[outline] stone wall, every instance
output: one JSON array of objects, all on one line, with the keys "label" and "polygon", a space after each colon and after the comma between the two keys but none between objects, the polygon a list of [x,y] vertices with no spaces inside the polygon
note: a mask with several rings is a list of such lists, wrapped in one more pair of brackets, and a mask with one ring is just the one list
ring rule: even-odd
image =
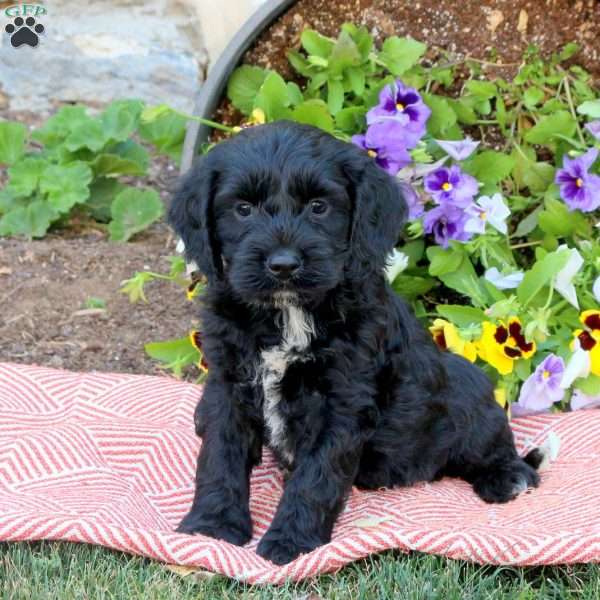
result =
[{"label": "stone wall", "polygon": [[2,43],[0,47],[0,103],[12,110],[28,110],[40,113],[50,113],[56,105],[67,102],[79,102],[100,106],[116,98],[136,97],[153,104],[166,103],[183,110],[191,111],[195,96],[208,68],[243,22],[259,4],[259,0],[114,0],[96,0],[87,3],[70,0],[51,0],[43,3],[48,13],[37,18],[46,28],[37,47],[22,45],[17,48],[12,47],[9,36],[3,29],[13,20],[4,13],[11,2],[0,2],[0,22]]}]

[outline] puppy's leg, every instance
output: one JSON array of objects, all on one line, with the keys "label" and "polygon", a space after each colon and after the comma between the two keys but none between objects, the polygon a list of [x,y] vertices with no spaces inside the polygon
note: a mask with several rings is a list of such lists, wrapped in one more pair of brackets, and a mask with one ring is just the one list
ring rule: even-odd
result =
[{"label": "puppy's leg", "polygon": [[233,386],[209,380],[205,388],[203,397],[195,414],[196,430],[204,439],[197,465],[195,495],[191,509],[176,530],[182,533],[199,533],[240,545],[251,539],[252,527],[249,509],[249,478],[251,469],[260,459],[262,441],[259,427],[243,410],[244,394]]},{"label": "puppy's leg", "polygon": [[521,459],[516,450],[513,435],[504,412],[494,399],[492,387],[484,373],[461,358],[446,353],[444,357],[450,377],[448,393],[449,399],[449,406],[458,435],[458,439],[451,453],[451,459],[448,466],[448,474],[457,475],[472,483],[474,490],[484,501],[492,503],[502,503],[510,501],[528,488],[539,486],[539,476],[536,471],[541,461],[541,453],[536,449]]},{"label": "puppy's leg", "polygon": [[284,492],[271,526],[258,545],[257,553],[277,564],[285,564],[298,556],[328,542],[336,519],[349,492],[357,470],[362,440],[362,436],[358,419],[354,415],[327,415],[327,427],[318,432],[311,443],[297,453],[295,467],[285,486]]}]

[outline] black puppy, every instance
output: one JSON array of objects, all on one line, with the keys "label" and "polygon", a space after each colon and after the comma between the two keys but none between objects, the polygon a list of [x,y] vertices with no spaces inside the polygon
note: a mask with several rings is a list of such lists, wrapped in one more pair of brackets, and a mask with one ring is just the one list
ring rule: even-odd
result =
[{"label": "black puppy", "polygon": [[251,128],[210,150],[184,179],[169,211],[170,222],[185,244],[186,259],[196,262],[209,281],[202,302],[202,342],[210,374],[195,415],[196,431],[204,440],[198,463],[194,504],[177,531],[208,535],[241,545],[250,540],[249,477],[265,443],[273,450],[286,474],[285,489],[272,524],[258,545],[258,554],[280,565],[329,541],[334,523],[353,484],[366,488],[410,485],[418,481],[433,481],[445,475],[461,477],[472,483],[476,493],[486,502],[507,502],[538,480],[539,451],[533,451],[524,459],[518,457],[506,416],[494,399],[492,385],[483,372],[459,356],[439,350],[402,300],[391,289],[383,275],[387,257],[397,241],[406,215],[406,206],[395,179],[381,170],[367,153],[310,126],[282,122]]}]

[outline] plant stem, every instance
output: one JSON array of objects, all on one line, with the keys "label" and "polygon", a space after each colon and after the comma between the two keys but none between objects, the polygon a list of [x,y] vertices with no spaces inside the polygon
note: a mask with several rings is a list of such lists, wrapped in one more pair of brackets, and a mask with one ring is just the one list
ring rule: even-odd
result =
[{"label": "plant stem", "polygon": [[537,241],[525,242],[521,243],[512,245],[509,245],[509,249],[517,249],[539,245],[543,242],[540,240],[535,240]]},{"label": "plant stem", "polygon": [[230,127],[214,121],[193,115],[188,114],[184,112],[171,108],[172,111],[187,120],[191,120],[208,126],[212,128],[231,133],[235,133],[237,131],[234,127]]},{"label": "plant stem", "polygon": [[564,83],[565,91],[569,107],[572,115],[575,121],[578,134],[581,144],[585,146],[585,140],[579,124],[572,98],[571,93],[569,81],[567,75],[563,79]]}]

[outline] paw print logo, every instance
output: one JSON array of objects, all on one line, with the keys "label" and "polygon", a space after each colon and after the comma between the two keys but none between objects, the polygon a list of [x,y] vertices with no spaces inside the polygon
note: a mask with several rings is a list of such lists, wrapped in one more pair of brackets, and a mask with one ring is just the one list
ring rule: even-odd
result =
[{"label": "paw print logo", "polygon": [[13,22],[6,25],[5,29],[6,33],[10,35],[10,41],[12,46],[16,48],[23,45],[28,45],[35,48],[39,42],[39,35],[44,33],[45,27],[40,23],[37,24],[34,18],[30,16],[25,20],[21,17],[16,17]]}]

